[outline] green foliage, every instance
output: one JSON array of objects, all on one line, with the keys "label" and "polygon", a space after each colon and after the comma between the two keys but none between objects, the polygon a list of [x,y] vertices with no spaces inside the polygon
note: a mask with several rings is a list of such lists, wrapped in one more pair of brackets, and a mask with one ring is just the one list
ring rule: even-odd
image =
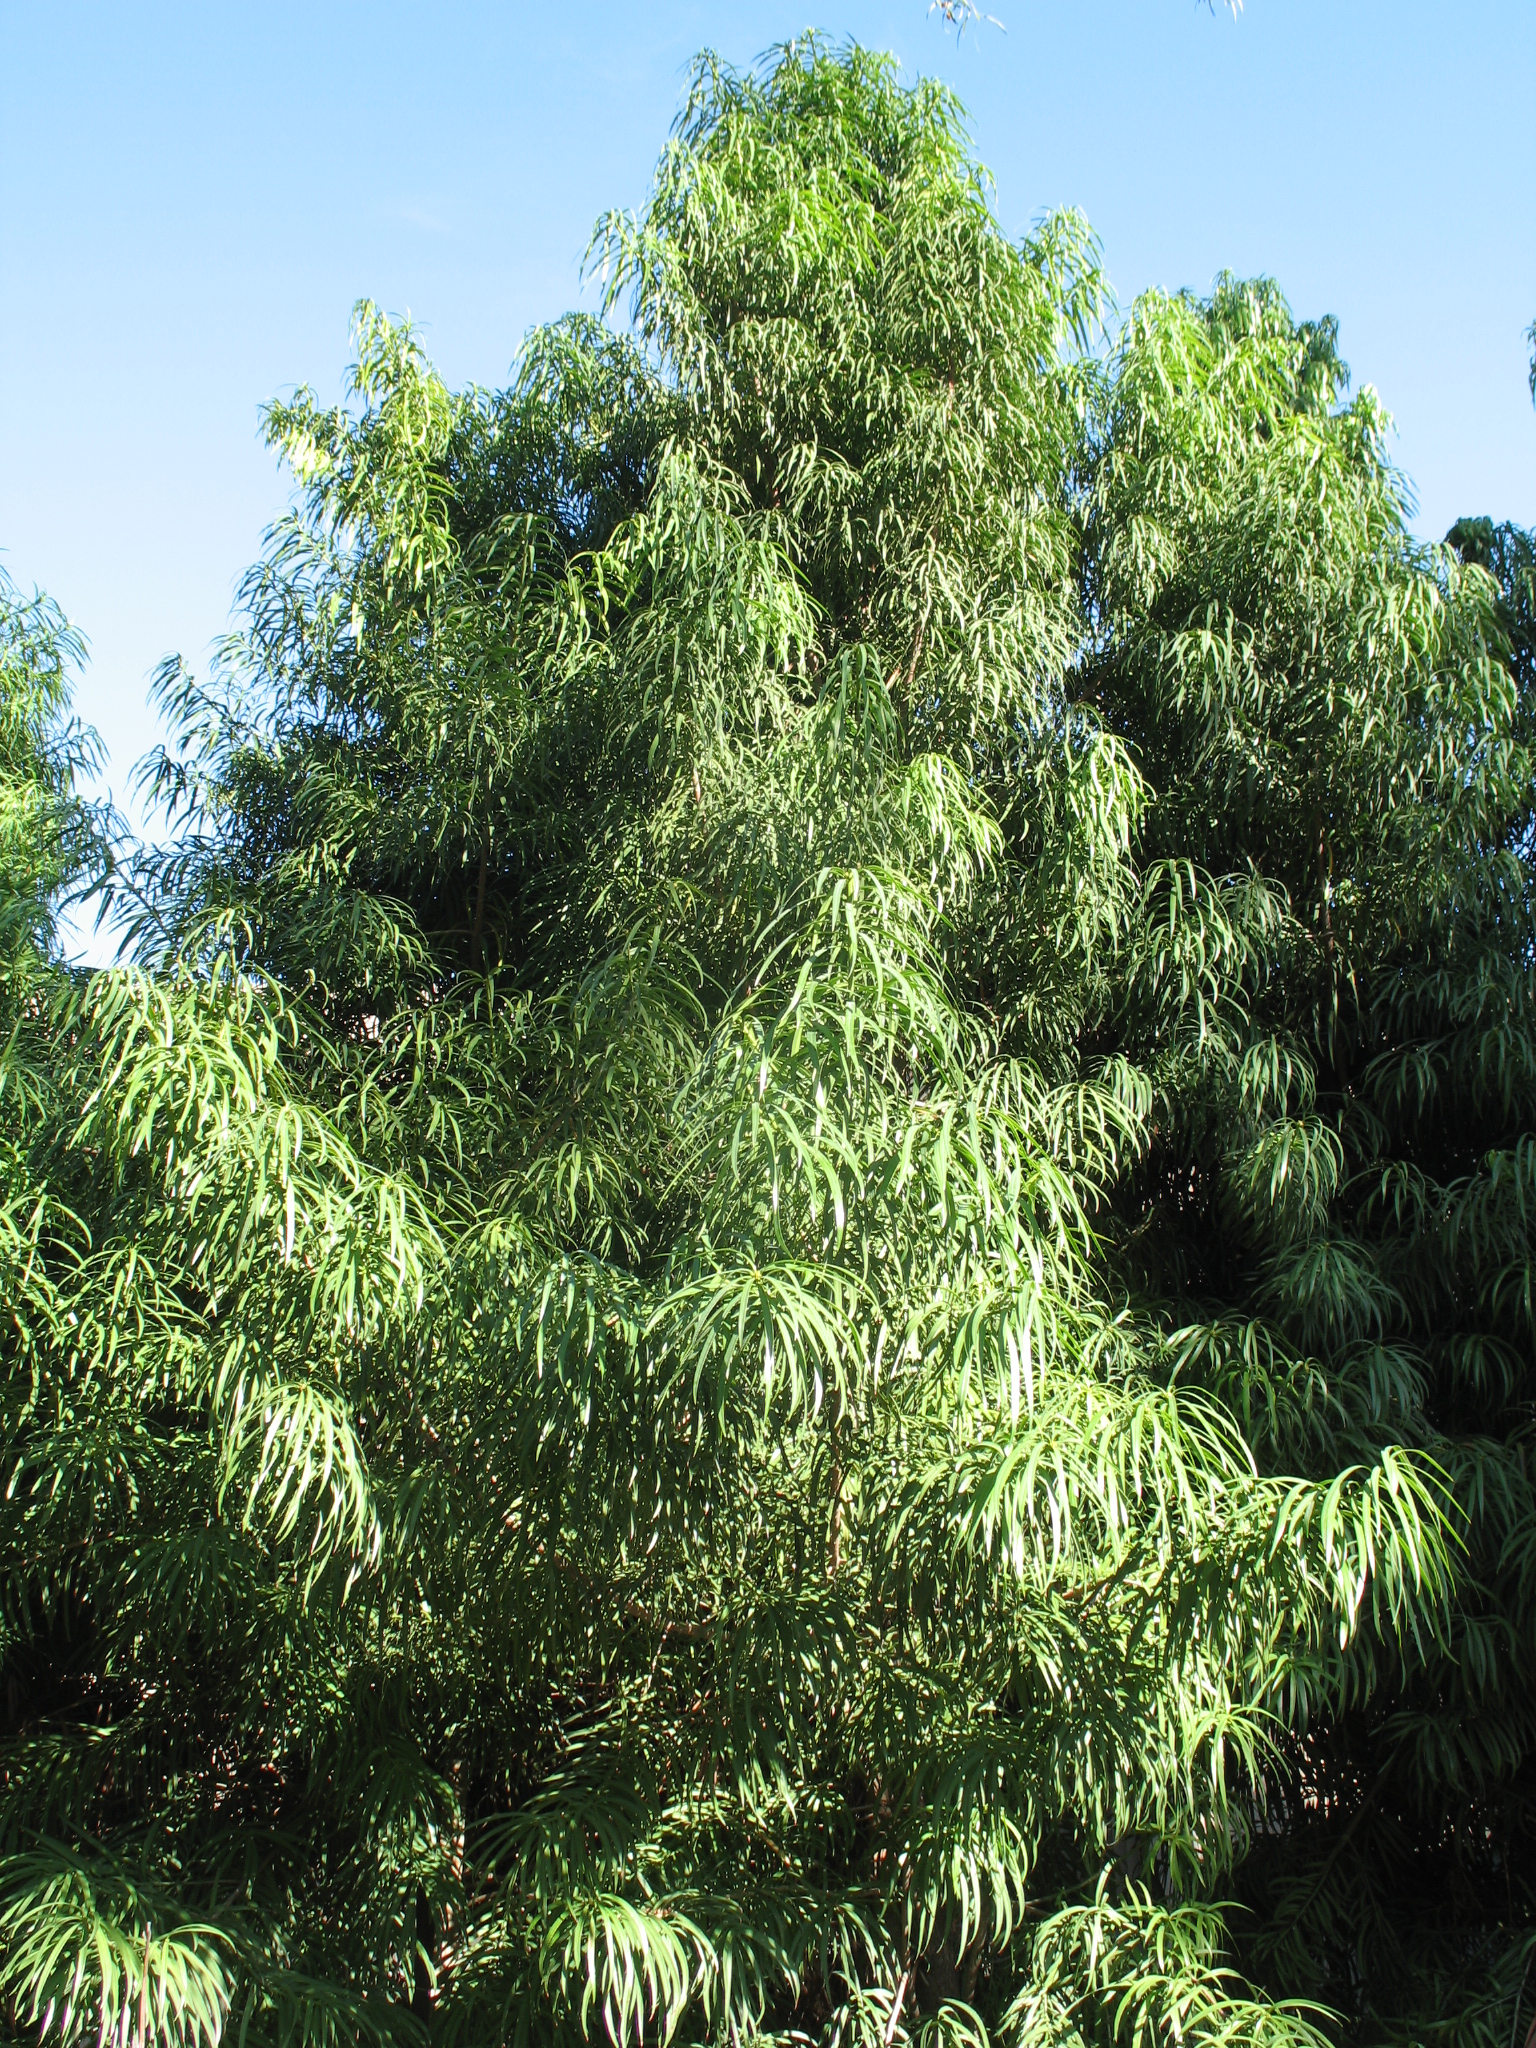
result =
[{"label": "green foliage", "polygon": [[1508,2033],[1529,1939],[1533,1872],[1523,1843],[1531,1779],[1527,1709],[1533,1623],[1523,1535],[1531,1516],[1528,1166],[1532,1120],[1532,543],[1516,530],[1465,521],[1443,551],[1410,540],[1369,390],[1347,405],[1331,329],[1296,327],[1272,290],[1221,283],[1209,304],[1154,299],[1138,305],[1111,367],[1091,489],[1092,595],[1101,644],[1087,671],[1150,781],[1145,848],[1230,880],[1208,884],[1213,901],[1265,901],[1266,923],[1233,915],[1204,951],[1234,963],[1203,1005],[1194,1042],[1147,1012],[1120,1047],[1149,1070],[1157,1106],[1155,1139],[1113,1197],[1131,1290],[1165,1301],[1182,1384],[1203,1386],[1235,1412],[1262,1471],[1323,1475],[1411,1445],[1437,1474],[1456,1557],[1457,1596],[1444,1628],[1377,1606],[1345,1653],[1288,1676],[1282,1757],[1250,1778],[1238,1953],[1257,1978],[1360,2016],[1364,2039],[1480,2041]]},{"label": "green foliage", "polygon": [[177,741],[149,770],[177,832],[110,882],[132,909],[126,964],[87,976],[59,963],[52,908],[107,867],[73,794],[60,622],[5,595],[6,1088],[25,1109],[5,1138],[0,1994],[16,2037],[181,2042],[816,2040],[829,2048],[1182,2041],[1493,2038],[1521,2005],[1532,1910],[1523,1814],[1535,1503],[1527,1474],[1531,1302],[1530,551],[1524,535],[1468,524],[1448,551],[1413,542],[1372,394],[1349,401],[1331,326],[1298,326],[1270,285],[1142,301],[1106,355],[1093,242],[1072,216],[1008,242],[946,92],[808,40],[744,77],[703,59],[645,212],[600,222],[592,258],[627,326],[573,318],[532,336],[507,392],[448,392],[408,330],[363,307],[347,403],[299,394],[266,418],[297,483],[212,678],[161,677]]},{"label": "green foliage", "polygon": [[95,767],[95,737],[67,717],[70,671],[82,657],[82,644],[57,608],[40,595],[24,601],[0,570],[0,972],[13,979],[56,951],[55,911],[74,882],[105,865],[105,822],[75,796],[75,780]]}]

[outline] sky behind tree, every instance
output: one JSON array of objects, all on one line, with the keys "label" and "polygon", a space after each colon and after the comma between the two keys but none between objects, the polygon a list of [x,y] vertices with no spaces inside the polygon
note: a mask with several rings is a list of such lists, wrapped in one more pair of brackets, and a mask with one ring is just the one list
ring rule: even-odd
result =
[{"label": "sky behind tree", "polygon": [[[808,0],[648,0],[648,4],[350,4],[24,8],[12,1],[0,74],[0,298],[0,561],[19,584],[50,589],[89,639],[90,663],[78,703],[110,749],[102,784],[124,801],[133,762],[156,737],[147,677],[169,651],[202,665],[287,488],[258,436],[257,406],[302,382],[338,394],[353,301],[364,295],[415,318],[449,382],[502,383],[528,327],[598,297],[579,272],[592,224],[603,207],[642,203],[692,55],[705,42],[742,64],[801,27]],[[1536,523],[1536,441],[1524,333],[1536,309],[1536,11],[1527,0],[1494,0],[1470,12],[1426,0],[1248,0],[1239,20],[1186,0],[994,0],[1007,32],[981,25],[958,39],[917,0],[844,0],[820,22],[954,84],[967,106],[1005,228],[1019,234],[1046,208],[1077,205],[1101,237],[1106,273],[1123,307],[1147,285],[1206,289],[1221,267],[1276,276],[1298,315],[1336,314],[1355,380],[1374,383],[1397,422],[1396,457],[1418,491],[1418,530],[1434,538],[1468,511]]]}]

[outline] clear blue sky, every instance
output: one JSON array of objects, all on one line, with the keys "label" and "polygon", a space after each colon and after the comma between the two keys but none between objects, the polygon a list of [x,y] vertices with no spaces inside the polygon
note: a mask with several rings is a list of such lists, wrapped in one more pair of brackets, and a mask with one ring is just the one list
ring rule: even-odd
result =
[{"label": "clear blue sky", "polygon": [[48,588],[88,636],[92,658],[78,704],[111,748],[106,783],[123,799],[130,767],[154,736],[145,679],[171,649],[200,664],[288,487],[257,439],[257,404],[301,381],[335,394],[347,357],[348,309],[361,294],[415,316],[451,382],[504,380],[526,328],[582,301],[579,260],[600,209],[641,203],[692,52],[706,42],[742,63],[813,18],[958,87],[1009,230],[1064,202],[1089,215],[1122,304],[1147,285],[1205,287],[1220,267],[1276,276],[1299,314],[1336,313],[1356,380],[1374,382],[1398,422],[1397,457],[1418,488],[1424,534],[1471,510],[1536,523],[1536,433],[1523,332],[1536,314],[1536,0],[1249,0],[1239,20],[1190,0],[988,0],[1007,27],[947,35],[922,0],[673,0],[396,4],[390,1],[174,5],[0,0],[0,557],[18,583]]}]

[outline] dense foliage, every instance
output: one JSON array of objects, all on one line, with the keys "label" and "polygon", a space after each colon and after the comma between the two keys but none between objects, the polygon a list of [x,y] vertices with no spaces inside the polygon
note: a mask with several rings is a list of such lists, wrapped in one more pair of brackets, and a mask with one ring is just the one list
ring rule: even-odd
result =
[{"label": "dense foliage", "polygon": [[[162,678],[180,741],[152,770],[176,834],[130,859],[72,794],[82,741],[60,722],[72,647],[57,615],[5,595],[3,789],[4,1728],[0,1759],[0,1989],[15,2037],[129,2042],[773,2039],[876,2048],[1123,2041],[1504,2043],[1536,2007],[1531,1206],[1536,1198],[1531,759],[1536,620],[1529,539],[1470,521],[1440,550],[1413,540],[1373,394],[1352,399],[1329,324],[1298,325],[1268,284],[1141,301],[1106,351],[1092,242],[1070,217],[1008,242],[944,91],[805,42],[746,78],[703,62],[644,215],[602,222],[594,257],[628,325],[573,318],[531,338],[509,391],[450,393],[405,330],[365,308],[350,402],[275,405],[268,425],[300,488],[244,591],[243,626],[210,682]],[[51,918],[64,893],[99,886],[128,908],[131,958],[91,976],[63,965]]]}]

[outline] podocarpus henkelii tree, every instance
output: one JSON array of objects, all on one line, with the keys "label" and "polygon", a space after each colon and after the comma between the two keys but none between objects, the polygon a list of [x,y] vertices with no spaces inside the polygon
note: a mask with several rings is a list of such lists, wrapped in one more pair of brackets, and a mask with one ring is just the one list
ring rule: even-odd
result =
[{"label": "podocarpus henkelii tree", "polygon": [[[1393,1443],[1418,1447],[1447,1475],[1459,1582],[1449,1632],[1367,1628],[1277,1689],[1283,1752],[1250,1782],[1241,1953],[1261,1980],[1325,2000],[1355,2021],[1360,2040],[1503,2041],[1531,2001],[1530,1678],[1536,1620],[1530,1601],[1533,1080],[1531,543],[1516,530],[1467,521],[1444,552],[1413,541],[1370,391],[1346,407],[1332,326],[1295,325],[1273,289],[1224,282],[1209,303],[1151,298],[1136,308],[1108,375],[1090,487],[1090,587],[1098,645],[1084,672],[1154,788],[1140,847],[1173,863],[1178,880],[1157,903],[1153,976],[1209,977],[1205,1008],[1172,1034],[1130,1003],[1115,1045],[1153,1080],[1155,1138],[1116,1192],[1118,1260],[1134,1299],[1160,1299],[1182,1382],[1208,1387],[1236,1414],[1263,1470],[1321,1477]],[[1179,953],[1178,922],[1204,891],[1220,946]],[[1503,593],[1490,619],[1487,570]]]},{"label": "podocarpus henkelii tree", "polygon": [[[1406,892],[1432,803],[1472,842],[1524,732],[1500,660],[1492,582],[1409,546],[1369,409],[1335,410],[1325,342],[1308,352],[1262,293],[1143,315],[1107,371],[1086,350],[1101,298],[1090,241],[1069,218],[1014,246],[992,220],[951,99],[866,55],[800,44],[748,78],[703,63],[644,215],[602,223],[595,252],[629,332],[575,319],[534,337],[508,393],[448,393],[408,332],[365,309],[351,402],[328,412],[305,393],[268,415],[301,493],[245,589],[245,626],[210,685],[165,676],[181,740],[157,771],[181,835],[138,869],[133,965],[86,979],[36,941],[27,1023],[51,1093],[7,1171],[31,1235],[8,1271],[6,1585],[4,1990],[17,2028],[136,2037],[742,2038],[1051,2042],[1175,2028],[1198,2040],[1311,2041],[1315,2020],[1230,1975],[1224,1897],[1276,1768],[1306,1771],[1308,1713],[1455,1640],[1441,1481],[1396,1407],[1309,1433],[1286,1403],[1326,1367],[1273,1365],[1275,1425],[1232,1379],[1203,1258],[1205,1162],[1295,1262],[1318,1205],[1342,1200],[1347,1119],[1310,1123],[1309,1072],[1356,1101],[1366,953],[1410,944],[1385,912],[1314,898],[1316,815],[1299,871],[1189,803],[1183,746],[1226,814],[1241,781],[1199,736],[1194,677],[1242,669],[1190,616],[1238,565],[1228,483],[1264,511],[1263,449],[1302,445],[1355,493],[1338,551],[1411,622],[1397,640],[1350,643],[1386,716],[1330,743],[1324,877],[1375,852],[1337,820],[1346,788],[1376,790],[1388,882]],[[1235,591],[1276,587],[1307,536],[1257,520]],[[1200,384],[1247,347],[1275,420]],[[1319,542],[1317,617],[1347,635],[1346,564]],[[1195,386],[1152,373],[1158,335],[1183,322]],[[1413,736],[1447,760],[1393,782]],[[1457,773],[1469,706],[1493,723]]]}]

